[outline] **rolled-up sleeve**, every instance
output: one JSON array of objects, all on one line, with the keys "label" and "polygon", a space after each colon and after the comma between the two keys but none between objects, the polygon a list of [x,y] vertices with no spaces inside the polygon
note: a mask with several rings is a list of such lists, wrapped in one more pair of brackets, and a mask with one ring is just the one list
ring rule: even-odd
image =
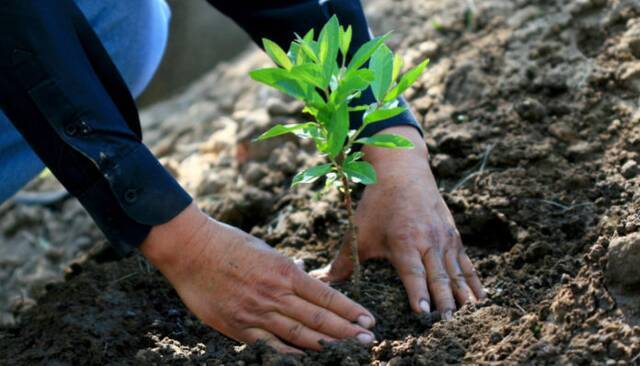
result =
[{"label": "rolled-up sleeve", "polygon": [[[262,38],[267,38],[277,43],[284,49],[288,49],[290,44],[295,38],[295,34],[304,35],[311,29],[315,29],[317,34],[332,16],[336,15],[342,25],[347,26],[351,25],[353,29],[353,38],[349,56],[352,56],[359,47],[371,39],[372,37],[360,0],[238,0],[234,1],[224,0],[209,0],[207,1],[231,18],[245,30],[258,45],[262,47]],[[422,130],[414,115],[409,110],[390,119],[369,125],[363,132],[363,136],[369,136],[389,127],[406,125],[414,127],[422,134]],[[370,104],[376,102],[372,92],[369,88],[363,94],[361,98],[353,101],[353,105]],[[351,117],[351,128],[357,129],[362,123],[363,112],[352,112]],[[404,106],[408,105],[404,98],[399,98],[399,103]]]},{"label": "rolled-up sleeve", "polygon": [[0,3],[0,107],[38,155],[71,194],[77,197],[116,249],[123,254],[128,253],[145,239],[152,227],[167,222],[188,206],[192,199],[162,166],[141,141],[142,137],[135,104],[126,86],[105,50],[82,14],[71,0],[5,0]]}]

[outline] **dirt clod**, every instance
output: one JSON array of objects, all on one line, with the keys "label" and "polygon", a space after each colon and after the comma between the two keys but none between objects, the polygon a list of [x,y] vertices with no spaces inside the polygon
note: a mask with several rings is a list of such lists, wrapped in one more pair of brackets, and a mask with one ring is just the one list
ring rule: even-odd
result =
[{"label": "dirt clod", "polygon": [[607,275],[608,281],[613,284],[631,287],[640,285],[640,233],[637,232],[632,234],[614,239],[610,244],[608,252]]}]

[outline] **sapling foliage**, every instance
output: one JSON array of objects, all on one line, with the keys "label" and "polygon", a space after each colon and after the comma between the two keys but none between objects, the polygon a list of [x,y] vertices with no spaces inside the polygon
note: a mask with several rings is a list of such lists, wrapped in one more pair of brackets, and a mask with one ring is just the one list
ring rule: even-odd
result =
[{"label": "sapling foliage", "polygon": [[[258,69],[249,73],[252,78],[304,102],[304,112],[310,117],[307,122],[293,124],[277,125],[260,135],[256,140],[264,140],[285,134],[291,133],[303,139],[311,139],[319,153],[325,157],[325,163],[305,169],[294,176],[291,187],[304,183],[312,183],[321,178],[325,178],[325,190],[335,186],[343,193],[345,206],[348,213],[349,232],[348,239],[343,245],[349,245],[354,265],[354,292],[358,293],[360,280],[360,266],[357,247],[357,229],[353,220],[352,197],[352,185],[360,183],[366,185],[376,184],[377,178],[375,168],[364,159],[364,153],[358,148],[364,145],[394,149],[413,149],[413,142],[402,136],[391,134],[378,134],[366,137],[361,136],[366,126],[397,116],[405,111],[405,107],[399,105],[398,97],[418,80],[428,64],[428,59],[401,75],[403,64],[402,58],[394,54],[385,44],[388,34],[374,38],[351,53],[352,27],[342,27],[335,16],[328,21],[316,38],[313,29],[303,36],[297,35],[287,53],[276,43],[263,38],[264,49],[278,67]],[[350,128],[350,112],[363,111],[362,123],[356,128]],[[369,87],[376,100],[371,104],[358,104],[358,99]]]}]

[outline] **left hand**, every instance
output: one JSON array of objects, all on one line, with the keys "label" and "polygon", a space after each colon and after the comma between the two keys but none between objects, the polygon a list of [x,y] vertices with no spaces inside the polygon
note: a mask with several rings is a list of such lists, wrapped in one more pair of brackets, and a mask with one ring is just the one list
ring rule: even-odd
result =
[{"label": "left hand", "polygon": [[[450,320],[457,303],[461,305],[485,297],[486,293],[469,258],[465,253],[459,234],[452,217],[438,189],[428,163],[428,154],[425,143],[418,132],[413,127],[402,126],[389,128],[381,132],[403,135],[413,141],[415,148],[410,150],[395,150],[367,147],[363,149],[366,158],[376,169],[378,176],[378,183],[367,187],[355,213],[355,222],[358,228],[358,247],[361,261],[376,258],[384,258],[390,261],[398,273],[406,289],[412,309],[416,312],[430,312],[434,304],[445,320]],[[312,272],[315,277],[327,282],[339,282],[349,278],[353,270],[350,254],[350,246],[344,245],[332,263],[326,267]]]}]

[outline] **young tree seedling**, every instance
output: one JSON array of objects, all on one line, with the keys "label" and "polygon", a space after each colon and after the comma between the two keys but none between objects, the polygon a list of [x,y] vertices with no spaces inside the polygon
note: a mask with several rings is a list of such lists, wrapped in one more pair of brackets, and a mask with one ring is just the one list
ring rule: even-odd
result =
[{"label": "young tree seedling", "polygon": [[[412,142],[402,136],[390,134],[378,134],[368,137],[360,136],[365,128],[371,124],[391,118],[404,112],[406,108],[399,105],[398,97],[418,79],[428,65],[428,59],[400,76],[404,61],[384,44],[389,34],[377,37],[362,45],[352,56],[349,52],[352,39],[352,27],[345,28],[339,24],[337,17],[333,16],[315,39],[313,29],[302,38],[297,34],[287,53],[275,43],[263,38],[264,49],[279,67],[254,70],[249,74],[254,80],[261,82],[305,103],[304,111],[310,118],[308,122],[275,126],[255,139],[259,141],[290,133],[304,139],[311,139],[319,153],[325,157],[326,163],[303,170],[293,177],[292,187],[302,183],[312,183],[322,177],[326,178],[324,191],[335,186],[342,192],[348,216],[348,238],[342,245],[349,245],[353,262],[354,295],[358,297],[360,285],[360,267],[357,244],[357,229],[353,219],[352,184],[372,185],[377,182],[375,167],[363,160],[364,154],[359,148],[363,145],[394,149],[413,149]],[[357,100],[368,87],[372,90],[376,102],[369,105],[358,105]],[[362,123],[357,129],[350,129],[350,112],[364,111]]]}]

